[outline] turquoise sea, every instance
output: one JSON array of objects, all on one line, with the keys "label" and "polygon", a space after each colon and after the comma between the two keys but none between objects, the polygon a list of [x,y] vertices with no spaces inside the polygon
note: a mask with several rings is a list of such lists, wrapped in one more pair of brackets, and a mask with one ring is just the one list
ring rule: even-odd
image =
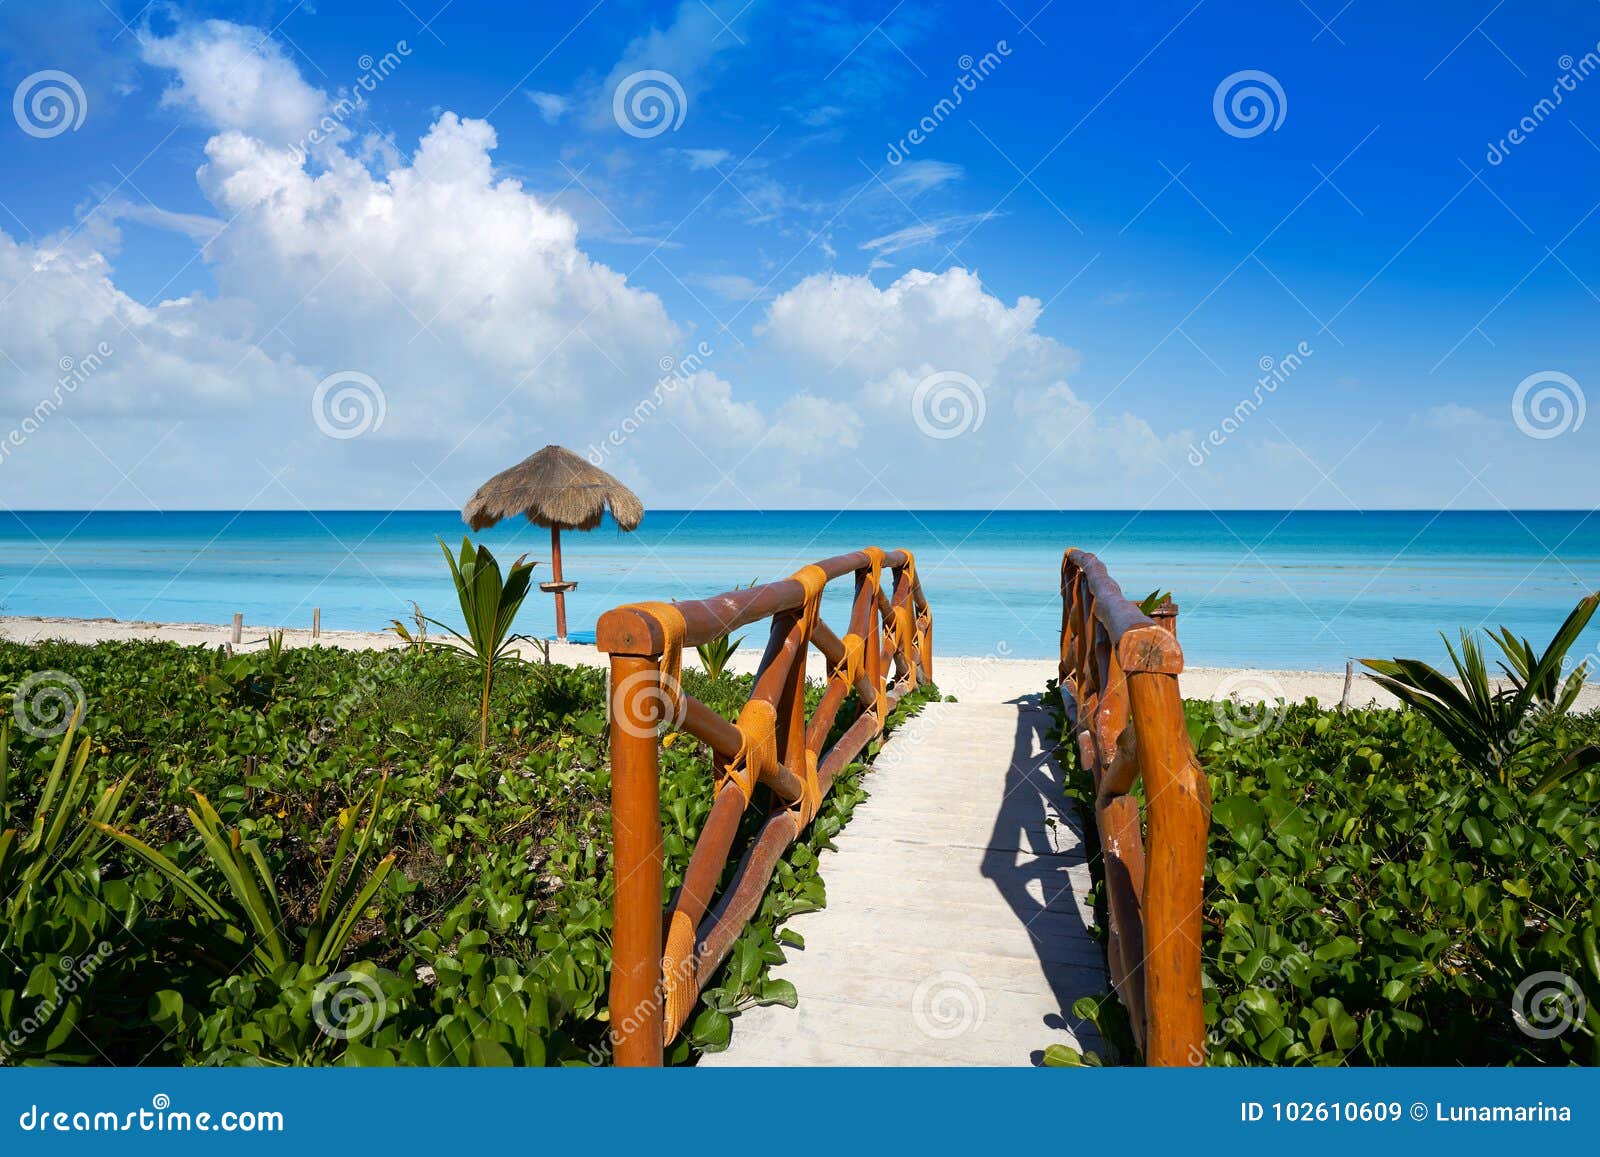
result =
[{"label": "turquoise sea", "polygon": [[[785,576],[802,564],[870,544],[913,549],[934,614],[936,654],[1054,657],[1059,620],[1058,569],[1062,549],[1074,545],[1098,552],[1131,597],[1170,588],[1180,605],[1180,635],[1190,665],[1341,669],[1347,657],[1404,655],[1439,659],[1439,630],[1504,624],[1542,643],[1581,594],[1600,585],[1600,519],[1590,512],[978,512],[652,511],[631,535],[610,526],[562,538],[565,571],[580,584],[568,601],[573,635],[590,630],[601,610],[632,600],[706,597],[745,583]],[[456,512],[0,512],[0,614],[227,623],[240,610],[251,627],[308,626],[316,606],[327,629],[381,629],[416,601],[431,615],[454,621],[454,598],[435,537],[458,546],[463,529]],[[549,533],[521,522],[495,528],[480,537],[505,558],[525,552],[540,563],[536,578],[548,578]],[[531,635],[553,633],[550,597],[534,592],[518,625]],[[824,616],[842,627],[847,593],[836,583]]]}]

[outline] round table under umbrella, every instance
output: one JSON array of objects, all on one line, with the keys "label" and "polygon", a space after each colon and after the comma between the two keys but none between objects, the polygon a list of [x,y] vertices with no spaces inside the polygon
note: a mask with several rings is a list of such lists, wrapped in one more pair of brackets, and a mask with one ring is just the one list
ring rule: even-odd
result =
[{"label": "round table under umbrella", "polygon": [[632,531],[641,521],[645,509],[633,492],[608,473],[559,445],[548,445],[520,463],[494,476],[478,489],[463,508],[463,519],[476,532],[521,513],[532,523],[551,528],[551,581],[539,584],[541,589],[555,596],[557,640],[566,641],[565,593],[577,585],[563,579],[560,539],[561,529],[590,530],[598,526],[607,507],[621,530]]}]

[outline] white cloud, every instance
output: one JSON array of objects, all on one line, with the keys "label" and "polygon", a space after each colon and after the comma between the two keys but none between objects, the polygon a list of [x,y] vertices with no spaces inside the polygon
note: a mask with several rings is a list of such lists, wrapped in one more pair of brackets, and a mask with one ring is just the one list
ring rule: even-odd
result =
[{"label": "white cloud", "polygon": [[860,249],[885,256],[926,245],[943,244],[942,238],[958,232],[964,234],[970,233],[982,224],[998,216],[997,212],[988,211],[980,213],[947,215],[928,221],[922,221],[862,243]]},{"label": "white cloud", "polygon": [[846,370],[863,379],[885,377],[893,371],[926,363],[992,378],[1002,363],[1030,359],[1047,343],[1063,375],[1077,368],[1077,354],[1033,332],[1042,306],[1037,299],[1022,296],[1013,307],[986,291],[978,277],[966,269],[954,268],[938,275],[913,269],[882,290],[866,277],[823,273],[809,277],[771,303],[760,331],[782,352]]},{"label": "white cloud", "polygon": [[692,148],[680,150],[689,161],[691,171],[698,171],[714,169],[731,159],[731,153],[725,149]]},{"label": "white cloud", "polygon": [[216,19],[184,26],[168,38],[144,38],[141,53],[147,63],[177,74],[163,95],[162,104],[194,111],[212,128],[244,132],[276,146],[292,144],[310,130],[328,102],[325,93],[307,84],[282,48],[262,31]]},{"label": "white cloud", "polygon": [[737,274],[703,274],[694,276],[690,279],[692,284],[706,287],[727,300],[745,302],[763,299],[771,295],[771,290],[763,283],[753,278]]},{"label": "white cloud", "polygon": [[1414,419],[1419,424],[1436,432],[1447,434],[1480,434],[1497,432],[1498,424],[1478,410],[1455,403],[1446,403],[1429,408]]},{"label": "white cloud", "polygon": [[[657,405],[646,406],[667,358],[682,359],[699,337],[671,319],[660,299],[585,253],[575,217],[496,169],[493,126],[443,110],[407,159],[380,138],[335,140],[311,161],[291,147],[323,101],[279,47],[256,31],[215,21],[187,27],[146,49],[149,59],[176,74],[166,100],[215,129],[196,178],[215,216],[108,209],[72,234],[27,244],[0,233],[0,403],[11,413],[28,414],[56,387],[61,357],[83,359],[105,342],[115,350],[41,428],[0,460],[7,503],[16,506],[140,505],[434,507],[461,501],[487,474],[551,440],[582,449],[634,419],[609,465],[661,506],[826,503],[949,505],[1036,504],[1038,491],[1018,488],[1020,466],[1044,482],[1097,465],[1100,474],[1127,478],[1161,441],[1142,420],[1094,405],[1067,381],[1078,371],[1077,353],[1038,332],[1040,301],[1024,296],[1007,305],[966,269],[909,272],[883,289],[866,277],[819,273],[771,300],[754,342],[709,333],[719,347]],[[202,252],[217,289],[146,306],[116,284],[119,216],[210,237]],[[988,418],[974,434],[943,441],[924,436],[911,409],[919,381],[935,371],[968,374],[982,391]],[[382,428],[346,441],[326,438],[311,413],[316,383],[341,370],[368,375],[384,393]],[[756,280],[728,272],[696,280],[737,301],[761,297]],[[860,487],[890,464],[879,490]],[[917,179],[931,187],[945,179],[930,169]],[[248,102],[223,81],[243,80]]]},{"label": "white cloud", "polygon": [[[374,151],[349,140],[326,149],[313,165],[291,147],[303,120],[320,102],[279,48],[256,31],[215,21],[187,27],[146,49],[149,60],[177,71],[168,102],[220,130],[207,142],[198,184],[225,226],[202,251],[218,289],[147,308],[115,284],[116,212],[106,209],[71,236],[26,245],[0,232],[0,399],[8,413],[29,414],[55,387],[60,357],[83,358],[107,341],[116,351],[3,465],[7,502],[18,505],[142,504],[100,452],[136,475],[139,489],[165,505],[436,505],[460,500],[491,468],[512,462],[546,440],[582,443],[656,381],[661,358],[683,351],[689,340],[657,298],[583,252],[574,220],[495,170],[493,127],[443,112],[406,162],[397,154],[369,166]],[[383,391],[387,413],[381,429],[342,442],[323,436],[310,409],[317,381],[340,370],[364,373]],[[724,381],[706,374],[674,409],[674,426],[694,439],[760,437],[764,419]],[[207,218],[156,213],[119,213],[197,234],[211,229]],[[665,423],[641,436],[635,449],[648,459]],[[681,493],[694,479],[680,471],[666,480]]]},{"label": "white cloud", "polygon": [[571,104],[570,98],[559,94],[533,90],[529,90],[525,93],[547,124],[555,124],[569,111]]},{"label": "white cloud", "polygon": [[[1094,406],[1067,383],[1080,366],[1077,352],[1038,332],[1041,302],[1024,296],[1008,307],[969,270],[954,268],[938,274],[914,269],[881,290],[867,276],[815,275],[773,300],[758,331],[792,375],[814,395],[787,415],[789,425],[809,431],[806,441],[792,435],[788,445],[798,451],[836,441],[847,446],[870,430],[874,466],[892,463],[893,484],[861,501],[916,494],[919,505],[1036,505],[1065,478],[1101,487],[1100,501],[1115,505],[1127,498],[1114,482],[1146,475],[1182,446],[1171,437],[1162,438],[1143,420],[1112,406]],[[955,383],[943,426],[924,381]],[[962,428],[954,437],[933,437],[929,429],[947,431],[952,424]],[[851,500],[859,483],[852,480],[838,500]]]},{"label": "white cloud", "polygon": [[932,160],[916,160],[905,164],[896,169],[886,183],[899,196],[912,198],[950,183],[960,180],[964,174],[964,168],[957,164]]},{"label": "white cloud", "polygon": [[864,424],[860,414],[848,403],[800,392],[789,398],[778,411],[769,440],[774,448],[789,450],[803,457],[820,457],[858,448],[861,442]]},{"label": "white cloud", "polygon": [[601,84],[590,104],[588,127],[605,131],[615,130],[613,99],[620,82],[638,71],[653,70],[668,73],[684,90],[691,102],[708,84],[719,54],[739,46],[739,37],[728,32],[723,20],[738,22],[739,5],[720,3],[728,12],[719,16],[714,7],[699,0],[683,0],[665,28],[652,27],[648,32],[633,39]]}]

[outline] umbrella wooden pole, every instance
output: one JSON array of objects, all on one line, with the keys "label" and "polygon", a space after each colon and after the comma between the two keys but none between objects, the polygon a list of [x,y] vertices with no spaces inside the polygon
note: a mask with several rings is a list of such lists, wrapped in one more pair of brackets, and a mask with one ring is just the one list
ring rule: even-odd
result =
[{"label": "umbrella wooden pole", "polygon": [[[553,582],[560,584],[563,580],[559,526],[551,525],[552,557],[551,561]],[[567,636],[565,601],[565,591],[558,588],[554,593],[556,617],[556,636],[558,641],[566,642]]]}]

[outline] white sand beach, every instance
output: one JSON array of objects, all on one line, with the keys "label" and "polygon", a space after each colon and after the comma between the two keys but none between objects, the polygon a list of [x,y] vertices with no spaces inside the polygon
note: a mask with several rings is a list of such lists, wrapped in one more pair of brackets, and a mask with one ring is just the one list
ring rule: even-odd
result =
[{"label": "white sand beach", "polygon": [[[1191,666],[1180,677],[1183,694],[1188,698],[1233,699],[1244,702],[1317,700],[1326,706],[1338,703],[1343,692],[1345,673]],[[231,625],[15,616],[0,616],[0,639],[26,643],[53,640],[86,643],[115,640],[157,640],[216,647],[231,640]],[[1038,693],[1057,670],[1053,660],[949,656],[934,653],[935,677],[942,691],[962,701],[1005,702]],[[382,632],[322,631],[318,644],[347,649],[386,649],[403,645],[395,635]],[[1354,706],[1395,707],[1396,700],[1358,670],[1352,681],[1348,701]],[[550,643],[552,662],[604,666],[607,660],[592,644]],[[268,633],[277,628],[245,624],[239,649],[243,652],[264,647]],[[735,653],[729,668],[744,673],[754,672],[761,650],[748,644]],[[1600,684],[1592,683],[1583,689],[1576,710],[1600,708]],[[285,645],[297,647],[314,643],[309,629],[284,629]],[[823,676],[821,656],[813,652],[810,661],[813,676]],[[529,659],[538,655],[532,644],[522,643],[518,650]],[[692,666],[698,661],[691,650],[684,661]]]}]

